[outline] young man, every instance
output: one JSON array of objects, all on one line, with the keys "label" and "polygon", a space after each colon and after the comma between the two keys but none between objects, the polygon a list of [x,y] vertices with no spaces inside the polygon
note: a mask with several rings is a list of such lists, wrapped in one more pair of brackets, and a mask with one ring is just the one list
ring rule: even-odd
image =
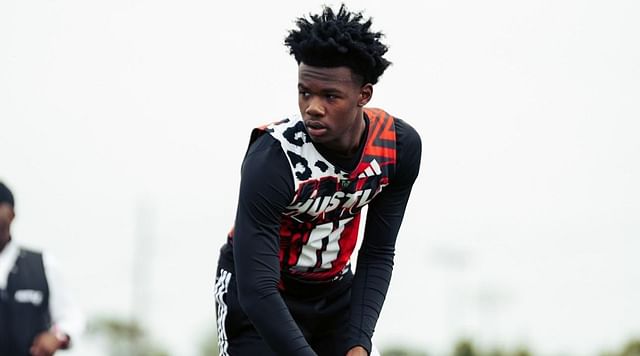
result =
[{"label": "young man", "polygon": [[61,349],[69,348],[71,340],[75,339],[83,329],[84,321],[76,305],[72,302],[68,291],[62,283],[56,266],[47,255],[20,247],[11,238],[11,225],[15,216],[13,193],[0,181],[0,356],[51,356]]},{"label": "young man", "polygon": [[[365,20],[361,13],[351,13],[343,5],[337,13],[326,7],[321,14],[298,19],[297,29],[291,30],[285,42],[298,64],[299,116],[254,130],[242,167],[242,177],[235,226],[221,250],[216,282],[216,301],[220,355],[368,355],[372,348],[371,339],[391,278],[395,242],[412,186],[418,174],[421,152],[420,138],[411,126],[379,109],[365,109],[373,94],[373,86],[390,63],[382,57],[388,48],[379,41],[383,34],[370,31],[371,20]],[[356,244],[361,209],[368,204],[366,228],[354,276],[349,261]]]}]

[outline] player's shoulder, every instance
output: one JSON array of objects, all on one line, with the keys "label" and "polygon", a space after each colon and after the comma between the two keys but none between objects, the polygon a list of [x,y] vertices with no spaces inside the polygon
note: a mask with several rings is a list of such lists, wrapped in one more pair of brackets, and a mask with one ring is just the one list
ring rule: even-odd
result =
[{"label": "player's shoulder", "polygon": [[281,193],[273,193],[277,192],[285,193],[286,199],[290,199],[293,189],[293,180],[288,160],[282,148],[281,143],[277,138],[272,135],[267,126],[254,129],[248,149],[242,163],[241,172],[242,177],[241,182],[241,191],[252,196],[259,194],[271,194],[269,199],[279,199]]},{"label": "player's shoulder", "polygon": [[278,141],[271,135],[267,131],[262,131],[259,135],[253,134],[258,137],[253,138],[249,146],[247,151],[247,155],[260,152],[268,151],[279,148]]},{"label": "player's shoulder", "polygon": [[394,123],[396,134],[396,140],[404,142],[413,142],[420,143],[421,139],[419,134],[415,128],[406,121],[394,115]]},{"label": "player's shoulder", "polygon": [[370,121],[371,120],[387,120],[389,117],[393,119],[394,130],[395,132],[396,142],[401,143],[405,146],[421,146],[421,140],[420,136],[413,126],[406,121],[394,115],[383,109],[377,108],[367,108],[365,111]]},{"label": "player's shoulder", "polygon": [[421,159],[422,147],[421,137],[415,128],[406,121],[400,118],[394,117],[394,122],[396,134],[397,164],[396,179],[407,184],[413,184],[418,174]]},{"label": "player's shoulder", "polygon": [[288,161],[282,149],[281,144],[269,131],[263,129],[261,135],[256,135],[254,130],[251,141],[244,158],[242,166],[243,173],[256,174],[264,177],[276,175],[290,175],[290,170]]}]

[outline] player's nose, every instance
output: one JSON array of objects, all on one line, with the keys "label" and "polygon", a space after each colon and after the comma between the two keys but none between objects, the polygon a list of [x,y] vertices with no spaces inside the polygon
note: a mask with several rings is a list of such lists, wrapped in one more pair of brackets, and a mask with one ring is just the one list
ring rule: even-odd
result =
[{"label": "player's nose", "polygon": [[308,103],[308,105],[305,111],[306,114],[313,117],[320,117],[324,116],[325,112],[324,107],[322,104],[321,100],[318,99],[320,98],[311,98]]}]

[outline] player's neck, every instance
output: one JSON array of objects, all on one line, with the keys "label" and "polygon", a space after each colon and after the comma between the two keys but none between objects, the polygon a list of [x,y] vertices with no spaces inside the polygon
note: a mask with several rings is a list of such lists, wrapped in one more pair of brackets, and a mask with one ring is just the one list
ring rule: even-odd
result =
[{"label": "player's neck", "polygon": [[354,127],[347,132],[345,139],[341,145],[335,147],[326,147],[330,150],[336,155],[345,158],[350,158],[354,156],[359,150],[362,140],[366,139],[364,136],[366,125],[362,111],[358,115],[359,119],[355,121]]}]

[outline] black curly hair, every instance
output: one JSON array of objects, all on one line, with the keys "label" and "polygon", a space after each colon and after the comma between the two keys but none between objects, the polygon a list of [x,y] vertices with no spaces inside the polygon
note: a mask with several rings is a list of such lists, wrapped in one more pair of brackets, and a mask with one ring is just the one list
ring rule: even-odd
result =
[{"label": "black curly hair", "polygon": [[362,78],[363,84],[367,83],[376,84],[380,76],[391,63],[383,57],[389,48],[379,41],[383,33],[371,31],[371,18],[364,20],[362,12],[350,12],[343,3],[336,14],[329,6],[324,6],[322,14],[316,15],[310,14],[308,19],[302,17],[295,20],[298,28],[290,31],[284,42],[298,63],[304,63],[311,66],[324,67],[333,67],[346,66]]}]

